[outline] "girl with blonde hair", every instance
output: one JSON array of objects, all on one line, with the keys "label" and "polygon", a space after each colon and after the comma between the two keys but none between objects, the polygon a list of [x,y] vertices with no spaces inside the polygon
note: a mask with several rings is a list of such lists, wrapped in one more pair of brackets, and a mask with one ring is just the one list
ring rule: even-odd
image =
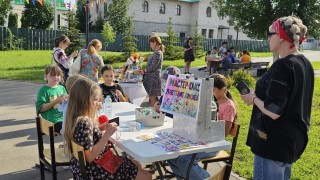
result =
[{"label": "girl with blonde hair", "polygon": [[158,36],[153,36],[149,38],[149,42],[150,46],[154,51],[153,55],[149,57],[146,68],[144,71],[139,71],[141,72],[139,73],[144,75],[143,82],[143,84],[149,96],[149,100],[152,107],[156,103],[158,95],[159,96],[161,96],[161,80],[160,76],[161,72],[163,59],[164,45],[163,45],[160,37]]},{"label": "girl with blonde hair", "polygon": [[[108,167],[100,166],[96,161],[101,158],[105,159],[105,156],[113,153],[108,146],[108,141],[110,138],[117,130],[115,123],[104,123],[98,127],[97,112],[97,106],[99,105],[102,94],[101,89],[98,84],[86,78],[82,78],[75,82],[71,89],[66,120],[66,127],[64,135],[68,149],[71,149],[71,140],[83,147],[85,152],[85,158],[87,162],[86,169],[87,179],[120,179],[127,180],[132,179],[143,180],[147,180],[151,179],[151,175],[146,171],[142,170],[141,164],[139,162],[126,158],[122,158],[121,165],[114,171],[108,172]],[[71,159],[71,169],[74,175],[75,179],[82,179],[79,161],[72,156]]]},{"label": "girl with blonde hair", "polygon": [[251,149],[254,154],[254,180],[263,180],[267,179],[280,180],[289,180],[291,175],[291,168],[293,163],[298,160],[306,148],[308,140],[308,133],[310,125],[310,116],[311,112],[314,83],[314,72],[310,61],[302,54],[298,51],[298,47],[306,38],[307,28],[299,18],[292,16],[286,16],[278,19],[271,24],[267,34],[271,51],[280,55],[280,59],[274,62],[269,70],[257,81],[255,91],[252,90],[249,94],[242,95],[242,98],[247,105],[253,105],[252,113],[247,141],[247,144]]},{"label": "girl with blonde hair", "polygon": [[93,39],[88,45],[87,49],[85,49],[81,50],[79,54],[81,57],[81,65],[79,74],[92,80],[96,82],[98,82],[98,69],[103,67],[104,65],[104,63],[102,58],[98,53],[102,48],[102,44],[100,40],[96,39]]}]

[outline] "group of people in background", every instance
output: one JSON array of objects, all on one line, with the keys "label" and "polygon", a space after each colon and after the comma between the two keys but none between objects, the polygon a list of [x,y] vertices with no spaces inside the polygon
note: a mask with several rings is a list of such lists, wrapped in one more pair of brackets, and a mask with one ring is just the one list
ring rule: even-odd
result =
[{"label": "group of people in background", "polygon": [[[302,154],[307,144],[314,83],[314,76],[313,69],[308,59],[299,53],[298,46],[304,39],[307,29],[300,19],[292,16],[277,19],[268,29],[268,39],[271,51],[280,54],[281,58],[275,62],[267,73],[258,80],[255,89],[248,94],[240,96],[247,105],[253,105],[251,121],[247,140],[247,144],[254,154],[254,180],[261,180],[267,179],[286,180],[290,179],[292,165]],[[53,58],[57,65],[48,65],[45,70],[46,84],[41,87],[38,92],[36,106],[37,112],[53,123],[55,132],[63,134],[66,142],[65,146],[70,149],[70,142],[74,141],[84,148],[87,165],[87,173],[88,179],[107,179],[111,177],[115,179],[151,179],[151,174],[143,169],[140,163],[132,159],[124,158],[124,163],[113,175],[94,162],[110,150],[107,145],[108,141],[112,141],[111,137],[117,130],[116,124],[108,123],[98,126],[97,121],[97,111],[101,106],[102,98],[111,95],[113,102],[127,101],[120,85],[114,82],[114,71],[111,65],[104,65],[102,57],[98,54],[102,47],[100,40],[92,40],[85,49],[73,52],[69,57],[63,52],[71,42],[65,35],[56,39]],[[133,71],[134,73],[144,75],[143,84],[149,96],[150,104],[160,112],[162,81],[169,75],[179,74],[180,70],[175,67],[168,67],[161,77],[164,47],[160,37],[152,36],[149,40],[150,46],[154,51],[153,55],[149,57],[146,69]],[[227,80],[223,75],[215,74],[210,77],[215,80],[211,91],[219,105],[219,120],[225,120],[226,124],[225,128],[226,136],[232,127],[232,123],[237,121],[237,111],[231,95],[227,88]],[[227,69],[230,64],[237,62],[247,63],[251,61],[250,54],[247,50],[240,51],[237,59],[233,48],[226,49],[228,45],[225,41],[219,49],[215,48],[206,55],[213,60],[221,60],[221,69]],[[215,156],[217,152],[198,153],[190,173],[191,179],[207,179],[210,175],[196,163],[202,158]],[[168,161],[171,168],[176,175],[185,176],[187,172],[187,166],[191,160],[191,155],[185,155]],[[184,47],[185,56],[185,74],[190,73],[190,64],[194,59],[192,39],[190,37]],[[81,56],[81,67],[78,75],[68,76],[68,71],[73,61],[77,56]],[[81,179],[79,162],[71,155],[71,169],[75,177]],[[99,68],[104,82],[99,85],[98,80]]]}]

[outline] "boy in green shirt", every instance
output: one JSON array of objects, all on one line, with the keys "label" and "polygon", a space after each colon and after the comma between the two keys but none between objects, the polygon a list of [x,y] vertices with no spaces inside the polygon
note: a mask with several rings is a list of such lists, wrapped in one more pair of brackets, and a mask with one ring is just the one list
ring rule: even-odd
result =
[{"label": "boy in green shirt", "polygon": [[45,70],[45,76],[47,80],[47,84],[41,87],[38,91],[36,104],[36,108],[37,112],[41,114],[43,118],[53,123],[55,132],[60,133],[60,131],[62,127],[62,119],[63,117],[62,112],[59,112],[57,107],[60,102],[60,104],[67,100],[67,95],[66,97],[67,92],[64,86],[59,85],[59,84],[62,80],[63,74],[60,68],[56,65],[48,65]]}]

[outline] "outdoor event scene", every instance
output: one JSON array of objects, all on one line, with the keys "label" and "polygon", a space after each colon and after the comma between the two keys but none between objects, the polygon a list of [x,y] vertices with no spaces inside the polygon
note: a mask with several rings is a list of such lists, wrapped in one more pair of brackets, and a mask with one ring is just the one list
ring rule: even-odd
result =
[{"label": "outdoor event scene", "polygon": [[320,62],[320,1],[264,0],[249,1],[235,0],[33,0],[0,0],[0,180],[46,179],[61,180],[101,179],[142,180],[160,179],[195,180],[317,180],[320,176]]}]

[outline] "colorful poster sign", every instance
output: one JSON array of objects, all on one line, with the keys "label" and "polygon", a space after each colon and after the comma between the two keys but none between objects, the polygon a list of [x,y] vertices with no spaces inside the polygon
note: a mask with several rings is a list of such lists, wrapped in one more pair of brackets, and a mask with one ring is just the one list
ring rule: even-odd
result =
[{"label": "colorful poster sign", "polygon": [[201,81],[193,78],[188,79],[182,75],[178,76],[170,75],[167,80],[166,86],[161,106],[161,111],[163,111],[175,115],[181,116],[188,119],[194,120],[198,119],[197,118],[199,106],[199,99],[200,95]]}]

